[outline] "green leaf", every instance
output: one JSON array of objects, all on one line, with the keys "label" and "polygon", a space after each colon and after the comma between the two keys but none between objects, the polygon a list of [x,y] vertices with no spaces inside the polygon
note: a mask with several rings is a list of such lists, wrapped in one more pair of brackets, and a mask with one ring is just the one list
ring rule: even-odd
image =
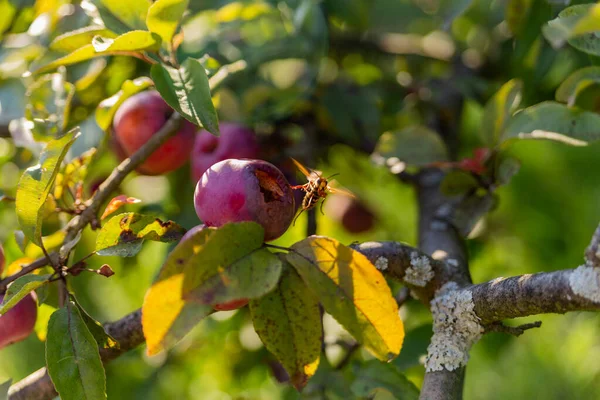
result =
[{"label": "green leaf", "polygon": [[92,45],[97,53],[101,54],[106,53],[124,52],[155,51],[160,48],[161,40],[159,36],[151,32],[137,30],[125,33],[113,39],[100,36],[95,36],[92,41]]},{"label": "green leaf", "polygon": [[573,73],[565,80],[561,84],[556,91],[555,97],[557,101],[565,103],[569,106],[573,106],[574,105],[578,95],[587,88],[593,85],[600,85],[600,67],[594,66],[580,69]]},{"label": "green leaf", "polygon": [[333,239],[325,237],[312,236],[293,245],[292,250],[287,255],[287,260],[291,263],[310,289],[316,294],[326,311],[330,314],[357,340],[381,360],[388,361],[398,355],[402,346],[404,331],[403,324],[398,315],[398,307],[383,276],[364,255],[345,246]]},{"label": "green leaf", "polygon": [[481,130],[485,144],[491,146],[495,144],[501,136],[510,117],[521,101],[522,81],[514,79],[505,83],[487,103],[485,107],[484,112]]},{"label": "green leaf", "polygon": [[154,51],[160,48],[161,41],[159,36],[151,32],[138,30],[125,33],[113,39],[100,36],[95,36],[90,44],[81,47],[67,55],[51,62],[36,70],[35,74],[50,71],[62,65],[66,66],[88,60],[97,57],[130,52]]},{"label": "green leaf", "polygon": [[66,155],[70,147],[79,136],[79,128],[74,128],[61,138],[49,141],[40,155],[38,164],[27,169],[20,178],[17,189],[16,198],[16,212],[21,229],[28,239],[37,245],[41,245],[41,234],[43,210],[46,200],[60,167],[62,161]]},{"label": "green leaf", "polygon": [[5,294],[2,304],[0,304],[0,315],[4,314],[17,304],[21,300],[26,297],[29,293],[42,286],[48,283],[49,275],[35,275],[29,274],[16,279],[8,288]]},{"label": "green leaf", "polygon": [[396,399],[409,400],[417,400],[419,397],[419,391],[415,385],[411,382],[401,373],[397,369],[393,364],[386,363],[382,363],[376,360],[371,360],[361,365],[355,379],[351,385],[351,389],[354,394],[362,398],[369,398],[378,389],[384,389],[392,393]]},{"label": "green leaf", "polygon": [[543,27],[542,31],[547,40],[556,48],[562,46],[566,40],[572,46],[579,50],[589,54],[600,55],[600,38],[596,35],[600,28],[600,5],[596,4],[583,4],[571,6],[565,9],[559,13],[558,17],[550,21]]},{"label": "green leaf", "polygon": [[138,93],[152,86],[153,82],[148,77],[142,77],[132,80],[127,80],[122,84],[121,89],[117,93],[101,102],[98,106],[95,113],[96,121],[101,129],[105,131],[109,129],[112,123],[115,113],[125,100],[137,93]]},{"label": "green leaf", "polygon": [[66,128],[68,121],[68,117],[72,98],[75,92],[75,88],[73,84],[66,81],[66,71],[63,70],[59,72],[42,76],[29,86],[26,94],[27,102],[25,110],[25,116],[31,125],[31,131],[35,140],[40,141],[48,141],[61,135]]},{"label": "green leaf", "polygon": [[178,259],[173,261],[184,265],[185,274],[182,294],[184,299],[197,301],[203,304],[214,304],[244,298],[257,298],[272,290],[276,285],[281,272],[281,263],[277,257],[265,249],[261,249],[264,238],[264,230],[259,224],[251,222],[225,224],[217,229],[208,229],[211,233],[202,244],[193,244],[183,243],[182,247],[193,247],[192,255],[185,259]]},{"label": "green leaf", "polygon": [[263,297],[250,301],[249,306],[255,330],[268,350],[279,360],[289,374],[292,384],[299,390],[305,385],[310,377],[314,375],[319,364],[322,338],[322,323],[318,300],[306,286],[299,275],[287,264],[276,289]]},{"label": "green leaf", "polygon": [[144,30],[147,28],[145,23],[147,16],[148,10],[151,4],[150,0],[92,0],[92,2],[97,8],[101,18],[108,29],[120,34],[133,30]]},{"label": "green leaf", "polygon": [[153,355],[173,345],[182,338],[199,322],[214,311],[211,306],[185,302],[182,298],[182,293],[185,263],[179,263],[178,260],[187,260],[195,254],[193,247],[197,245],[201,246],[213,234],[214,230],[204,229],[195,233],[184,242],[179,244],[169,255],[161,269],[157,278],[147,292],[142,307],[142,325],[149,355]]},{"label": "green leaf", "polygon": [[103,326],[97,321],[89,315],[77,301],[73,295],[70,296],[71,299],[77,307],[84,322],[100,348],[109,349],[119,349],[120,347],[119,343],[110,335],[105,331]]},{"label": "green leaf", "polygon": [[46,343],[46,360],[48,371],[54,385],[62,400],[106,400],[106,383],[105,372],[100,357],[97,343],[84,322],[76,305],[69,301],[66,307],[60,309],[51,316],[48,326],[48,335]]},{"label": "green leaf", "polygon": [[172,221],[165,222],[153,216],[145,215],[134,213],[123,213],[113,217],[106,223],[102,227],[97,237],[95,250],[97,254],[102,256],[117,255],[123,257],[129,257],[135,255],[140,250],[143,240],[148,240],[164,242],[170,242],[180,240],[185,233],[185,229]]},{"label": "green leaf", "polygon": [[557,141],[576,146],[583,146],[592,141],[600,139],[600,115],[575,108],[568,107],[562,104],[548,101],[532,106],[520,111],[512,117],[503,136],[503,140],[516,139],[544,139]]},{"label": "green leaf", "polygon": [[448,158],[446,146],[440,137],[437,133],[423,126],[410,126],[399,131],[389,132],[382,134],[374,151],[386,159],[394,158],[411,165],[425,165],[435,162],[446,161]]},{"label": "green leaf", "polygon": [[447,196],[454,196],[463,194],[472,189],[477,188],[479,184],[476,178],[470,173],[460,170],[453,170],[448,172],[442,181],[440,189],[443,194]]},{"label": "green leaf", "polygon": [[147,14],[146,25],[150,31],[157,34],[161,37],[163,46],[170,51],[172,38],[176,31],[182,17],[188,6],[189,0],[157,0],[149,9]]},{"label": "green leaf", "polygon": [[208,79],[204,68],[198,60],[189,57],[179,68],[174,68],[159,64],[153,65],[151,69],[151,76],[157,89],[165,101],[187,119],[198,126],[202,126],[207,130],[215,135],[219,136],[218,119],[211,97]]},{"label": "green leaf", "polygon": [[117,34],[106,28],[101,26],[90,26],[82,28],[73,31],[67,32],[55,38],[50,45],[51,50],[65,52],[71,52],[92,43],[92,39],[96,36],[101,36],[105,38],[114,38],[118,36]]}]

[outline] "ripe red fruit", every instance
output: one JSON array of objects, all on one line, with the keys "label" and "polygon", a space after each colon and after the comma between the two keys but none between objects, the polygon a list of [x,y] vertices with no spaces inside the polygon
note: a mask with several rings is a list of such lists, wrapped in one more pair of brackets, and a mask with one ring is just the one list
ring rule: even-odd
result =
[{"label": "ripe red fruit", "polygon": [[204,173],[197,184],[194,196],[194,205],[199,218],[208,226],[214,226],[218,227],[230,222],[253,221],[263,226],[265,233],[265,241],[271,241],[282,235],[288,228],[294,217],[295,205],[293,192],[282,172],[273,165],[265,161],[259,160],[248,160],[228,159],[213,165]]},{"label": "ripe red fruit", "polygon": [[259,153],[259,149],[255,133],[251,129],[235,123],[222,122],[219,127],[221,136],[217,137],[205,130],[200,131],[196,137],[191,157],[191,174],[194,182],[198,182],[202,175],[209,167],[218,162],[227,159],[256,158]]},{"label": "ripe red fruit", "polygon": [[[33,331],[37,317],[37,304],[33,292],[24,298],[12,308],[4,314],[0,316],[0,349],[12,344],[24,340]],[[0,303],[3,299],[5,295],[0,295]]]},{"label": "ripe red fruit", "polygon": [[[116,112],[113,122],[113,130],[115,138],[126,156],[130,156],[151,138],[161,128],[174,112],[161,97],[157,91],[145,91],[128,98]],[[186,120],[182,120],[179,132],[169,139],[147,158],[145,162],[137,168],[138,172],[149,175],[160,175],[175,170],[187,162],[194,139],[196,126]]]},{"label": "ripe red fruit", "polygon": [[[249,300],[244,298],[242,299],[238,299],[227,302],[214,304],[212,306],[215,310],[220,311],[228,311],[237,309],[243,307],[248,304]],[[191,236],[207,227],[203,224],[191,228],[182,238],[181,242],[188,240]]]},{"label": "ripe red fruit", "polygon": [[366,232],[372,228],[375,222],[375,217],[371,210],[368,209],[367,206],[358,200],[346,196],[334,194],[330,196],[325,204],[326,214],[343,225],[348,232],[355,234]]}]

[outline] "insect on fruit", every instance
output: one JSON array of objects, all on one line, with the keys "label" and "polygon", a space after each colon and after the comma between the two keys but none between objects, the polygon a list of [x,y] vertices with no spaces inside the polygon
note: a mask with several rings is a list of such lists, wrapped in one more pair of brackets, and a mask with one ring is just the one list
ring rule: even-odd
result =
[{"label": "insect on fruit", "polygon": [[[326,178],[323,177],[318,171],[310,170],[293,158],[291,158],[294,163],[297,167],[308,180],[308,182],[302,185],[290,186],[293,189],[299,189],[304,191],[305,195],[302,201],[301,209],[294,219],[293,224],[295,224],[296,219],[300,216],[302,212],[314,208],[321,199],[324,200],[329,193],[335,193],[349,196],[355,198],[354,194],[346,190],[338,188],[334,188],[329,184],[331,178],[337,175],[337,173]],[[322,200],[320,209],[322,214],[323,201]]]}]

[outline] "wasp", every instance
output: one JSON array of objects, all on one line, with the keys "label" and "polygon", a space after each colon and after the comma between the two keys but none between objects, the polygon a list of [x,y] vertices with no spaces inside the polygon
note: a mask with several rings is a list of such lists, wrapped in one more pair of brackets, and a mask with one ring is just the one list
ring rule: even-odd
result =
[{"label": "wasp", "polygon": [[329,193],[334,193],[349,196],[354,198],[355,196],[350,192],[339,188],[335,188],[330,185],[330,179],[337,175],[337,173],[325,178],[317,171],[309,169],[293,158],[290,158],[302,173],[307,178],[308,182],[301,185],[290,186],[294,191],[298,189],[304,191],[305,195],[302,201],[302,206],[301,210],[294,219],[293,224],[303,211],[307,211],[315,207],[322,198],[320,209],[321,213],[324,214],[322,209],[324,200]]}]

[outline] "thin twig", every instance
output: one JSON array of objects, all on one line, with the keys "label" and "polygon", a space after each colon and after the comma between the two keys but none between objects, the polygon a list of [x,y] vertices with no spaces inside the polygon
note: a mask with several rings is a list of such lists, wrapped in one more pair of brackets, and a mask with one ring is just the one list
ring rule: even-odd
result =
[{"label": "thin twig", "polygon": [[492,332],[496,332],[509,334],[517,337],[523,334],[527,330],[541,327],[542,323],[541,321],[536,321],[536,322],[524,324],[514,327],[505,325],[501,322],[497,322],[492,324],[487,325],[485,328],[486,333]]},{"label": "thin twig", "polygon": [[[5,292],[6,288],[10,283],[23,276],[28,274],[33,271],[48,265],[49,263],[49,258],[43,257],[38,259],[26,266],[16,273],[0,281],[0,294]],[[50,259],[57,259],[58,255],[57,253],[50,253],[49,256]]]}]

